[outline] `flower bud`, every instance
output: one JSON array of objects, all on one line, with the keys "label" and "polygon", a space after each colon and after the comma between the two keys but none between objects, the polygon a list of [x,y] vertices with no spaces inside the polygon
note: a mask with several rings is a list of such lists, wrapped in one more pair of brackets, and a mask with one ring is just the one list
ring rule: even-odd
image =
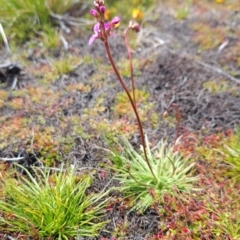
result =
[{"label": "flower bud", "polygon": [[133,31],[138,32],[140,31],[140,24],[139,24],[136,22],[133,23],[131,20],[129,23],[129,29],[130,27]]},{"label": "flower bud", "polygon": [[137,32],[141,31],[140,30],[140,26],[141,25],[138,24],[134,25],[133,29]]},{"label": "flower bud", "polygon": [[91,15],[95,17],[98,17],[99,15],[99,14],[95,9],[91,9],[90,12]]},{"label": "flower bud", "polygon": [[104,13],[105,11],[105,6],[100,6],[99,9],[101,13]]},{"label": "flower bud", "polygon": [[119,23],[120,22],[120,18],[118,17],[114,17],[111,22],[112,27],[113,26]]},{"label": "flower bud", "polygon": [[99,3],[96,1],[94,1],[94,6],[97,8],[95,9],[99,9]]}]

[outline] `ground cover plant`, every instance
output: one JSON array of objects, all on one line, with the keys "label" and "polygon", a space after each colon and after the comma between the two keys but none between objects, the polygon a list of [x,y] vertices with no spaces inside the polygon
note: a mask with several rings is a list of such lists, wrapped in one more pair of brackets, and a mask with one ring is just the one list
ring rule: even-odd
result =
[{"label": "ground cover plant", "polygon": [[[95,239],[239,239],[239,136],[238,129],[240,122],[239,112],[240,106],[239,53],[239,1],[176,1],[152,1],[138,0],[124,5],[122,1],[100,1],[90,1],[83,22],[92,24],[84,26],[73,18],[82,7],[76,5],[54,25],[50,24],[30,36],[23,31],[3,23],[3,29],[6,34],[0,56],[0,189],[1,206],[0,215],[1,223],[0,238],[5,239],[64,239]],[[80,214],[70,215],[64,210],[82,206],[80,196],[94,202]],[[13,42],[11,37],[20,33],[24,41]],[[46,37],[49,25],[54,37],[50,39]],[[48,202],[61,206],[58,213]],[[88,220],[82,221],[85,213],[90,213]],[[41,214],[54,217],[38,219]],[[65,200],[74,203],[66,208]],[[73,166],[75,171],[71,172],[66,166]],[[51,22],[58,16],[51,13]],[[9,24],[16,16],[9,15]],[[42,195],[50,201],[40,201]],[[1,23],[7,20],[1,14]],[[53,231],[49,232],[50,225],[54,224]],[[70,189],[74,194],[65,194]],[[63,1],[56,5],[61,8]],[[44,225],[48,219],[51,224]],[[64,224],[58,224],[65,218]],[[22,208],[31,210],[23,212]],[[38,210],[35,219],[36,205]]]}]

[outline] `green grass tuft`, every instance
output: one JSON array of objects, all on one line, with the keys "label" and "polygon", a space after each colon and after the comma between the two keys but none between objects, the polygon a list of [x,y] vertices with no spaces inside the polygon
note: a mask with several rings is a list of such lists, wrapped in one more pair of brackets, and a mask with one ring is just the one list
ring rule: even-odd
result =
[{"label": "green grass tuft", "polygon": [[51,39],[56,35],[53,31],[53,23],[51,17],[52,12],[60,14],[64,13],[77,1],[73,0],[36,0],[37,1],[31,0],[0,0],[0,21],[3,25],[8,30],[7,35],[10,37],[8,38],[17,40],[17,43],[24,42],[32,37],[37,34],[38,35],[40,31],[50,36],[48,38],[45,36],[52,45],[56,45]]},{"label": "green grass tuft", "polygon": [[72,237],[82,236],[93,237],[98,235],[98,231],[102,229],[106,222],[100,220],[107,202],[106,193],[93,194],[87,195],[86,190],[92,184],[92,177],[89,175],[76,176],[72,170],[64,171],[50,175],[50,171],[34,170],[35,178],[25,169],[20,166],[27,174],[27,176],[18,176],[17,179],[7,178],[3,181],[5,192],[5,196],[0,199],[0,231],[16,232],[20,232],[31,237],[36,237],[39,239],[44,239],[48,238],[55,239],[68,239]]},{"label": "green grass tuft", "polygon": [[147,153],[149,162],[156,177],[155,179],[149,168],[143,155],[134,150],[130,143],[126,140],[124,140],[124,146],[122,148],[123,155],[118,152],[113,152],[112,160],[115,166],[113,168],[118,172],[116,177],[120,182],[122,186],[118,187],[117,189],[124,193],[126,197],[133,197],[134,209],[142,211],[146,210],[149,207],[161,196],[165,193],[172,193],[174,190],[188,192],[192,190],[197,190],[193,187],[193,183],[197,181],[198,177],[191,174],[194,164],[190,162],[190,158],[183,157],[180,153],[174,152],[173,147],[168,147],[166,142],[161,141],[159,144],[152,149],[151,150],[147,139],[146,137]]},{"label": "green grass tuft", "polygon": [[226,174],[233,178],[235,181],[240,182],[240,130],[239,130],[236,132],[238,133],[231,136],[224,146],[225,148],[223,149],[224,159],[225,161],[230,167],[227,172]]}]

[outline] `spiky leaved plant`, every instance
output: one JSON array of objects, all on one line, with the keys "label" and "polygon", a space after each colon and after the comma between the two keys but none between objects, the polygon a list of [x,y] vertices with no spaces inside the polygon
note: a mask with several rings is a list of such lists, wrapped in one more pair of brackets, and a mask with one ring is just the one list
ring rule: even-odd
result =
[{"label": "spiky leaved plant", "polygon": [[[225,173],[228,175],[238,182],[240,181],[240,129],[238,129],[236,134],[231,135],[224,145],[224,149],[221,151],[224,155],[224,161],[228,164],[229,168],[226,169],[229,170]],[[216,151],[219,151],[217,148]]]},{"label": "spiky leaved plant", "polygon": [[[133,75],[133,69],[131,53],[127,38],[127,32],[129,28],[139,32],[140,28],[139,24],[130,21],[129,25],[124,34],[125,43],[128,51],[128,56],[130,61],[131,83],[131,93],[129,90],[123,80],[113,59],[110,49],[108,41],[109,36],[113,35],[113,31],[115,27],[120,21],[120,17],[114,17],[110,22],[105,22],[104,15],[106,11],[104,0],[94,0],[94,9],[90,10],[91,15],[93,15],[97,21],[93,28],[94,33],[89,40],[89,45],[93,43],[96,39],[100,39],[104,43],[105,49],[111,65],[122,87],[126,93],[136,118],[142,145],[142,154],[140,154],[134,150],[131,144],[125,140],[123,147],[123,156],[118,152],[114,152],[112,159],[116,166],[115,170],[119,171],[117,178],[122,185],[119,189],[128,197],[132,196],[136,205],[133,207],[143,211],[153,203],[155,197],[165,192],[171,192],[173,188],[174,188],[180,191],[188,191],[192,189],[192,183],[198,179],[188,174],[191,169],[192,169],[194,164],[189,164],[189,158],[183,158],[180,154],[174,153],[173,148],[167,148],[164,142],[162,142],[152,150],[150,149],[147,138],[144,138],[144,133],[142,123],[138,111],[136,102],[135,89]],[[154,150],[158,148],[158,152]],[[137,200],[141,200],[140,201],[136,203]]]},{"label": "spiky leaved plant", "polygon": [[123,145],[121,146],[122,154],[117,151],[113,151],[111,158],[115,165],[114,169],[118,172],[116,177],[120,182],[121,186],[116,188],[125,194],[126,197],[132,197],[133,208],[142,212],[152,205],[156,201],[165,193],[172,193],[173,191],[184,192],[189,192],[192,190],[198,190],[192,185],[198,180],[198,176],[192,176],[194,164],[189,157],[183,157],[179,152],[174,152],[173,147],[168,146],[167,142],[161,141],[152,149],[150,149],[148,140],[146,136],[146,150],[149,162],[156,178],[154,177],[149,169],[142,153],[138,153],[127,140],[123,140]]},{"label": "spiky leaved plant", "polygon": [[10,177],[2,180],[1,184],[5,191],[4,195],[0,198],[0,231],[15,232],[19,232],[24,235],[36,239],[68,239],[72,237],[93,237],[97,236],[99,231],[102,229],[106,222],[101,220],[107,200],[106,196],[107,192],[103,193],[93,193],[87,195],[86,191],[92,182],[92,178],[90,174],[85,174],[78,176],[71,170],[62,171],[52,174],[48,171],[43,171],[39,169],[34,170],[34,176],[27,170],[20,166],[27,175],[27,177],[17,174],[17,178]]}]

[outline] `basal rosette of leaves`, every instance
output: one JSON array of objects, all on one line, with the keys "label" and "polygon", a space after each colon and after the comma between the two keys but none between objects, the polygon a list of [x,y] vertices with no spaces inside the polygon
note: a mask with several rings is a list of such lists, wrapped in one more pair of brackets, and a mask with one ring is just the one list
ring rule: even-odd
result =
[{"label": "basal rosette of leaves", "polygon": [[50,170],[46,171],[39,169],[33,170],[33,175],[27,170],[21,166],[18,166],[26,173],[26,177],[16,172],[17,178],[9,177],[2,179],[1,184],[5,190],[5,194],[0,199],[0,231],[9,232],[18,232],[27,238],[32,237],[35,239],[68,239],[74,237],[93,237],[97,236],[99,231],[104,227],[106,221],[101,220],[108,198],[106,197],[107,193],[98,193],[86,194],[86,189],[90,187],[92,183],[92,178],[90,174],[76,175],[73,170],[63,170],[54,174],[50,174]]},{"label": "basal rosette of leaves", "polygon": [[116,179],[120,181],[121,186],[115,188],[122,192],[127,197],[131,197],[132,199],[133,209],[143,212],[154,203],[157,202],[164,193],[179,192],[190,192],[198,189],[193,186],[198,180],[198,176],[194,176],[193,173],[195,163],[191,161],[189,157],[184,157],[179,153],[174,151],[172,146],[168,146],[167,142],[161,141],[152,149],[150,149],[148,140],[146,136],[146,149],[149,162],[155,176],[155,178],[150,170],[142,153],[138,153],[127,140],[123,140],[123,145],[120,146],[121,150],[121,153],[114,151],[112,153],[111,159],[114,164],[113,169],[117,172]]}]

